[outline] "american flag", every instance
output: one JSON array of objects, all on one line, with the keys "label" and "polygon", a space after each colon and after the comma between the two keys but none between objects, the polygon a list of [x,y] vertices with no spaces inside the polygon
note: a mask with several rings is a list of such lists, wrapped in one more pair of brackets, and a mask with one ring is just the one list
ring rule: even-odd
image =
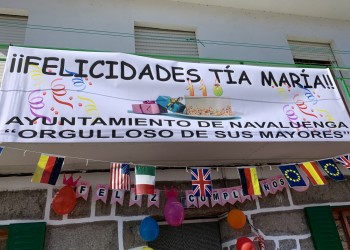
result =
[{"label": "american flag", "polygon": [[192,168],[191,171],[192,181],[192,185],[193,195],[196,196],[202,196],[211,197],[212,195],[212,186],[211,175],[211,170],[207,168],[200,169],[198,168]]},{"label": "american flag", "polygon": [[130,164],[120,163],[111,163],[110,166],[110,188],[113,190],[130,190],[131,185],[130,170]]},{"label": "american flag", "polygon": [[347,155],[343,155],[341,156],[335,157],[336,160],[342,164],[345,168],[350,169],[350,156],[348,153]]}]

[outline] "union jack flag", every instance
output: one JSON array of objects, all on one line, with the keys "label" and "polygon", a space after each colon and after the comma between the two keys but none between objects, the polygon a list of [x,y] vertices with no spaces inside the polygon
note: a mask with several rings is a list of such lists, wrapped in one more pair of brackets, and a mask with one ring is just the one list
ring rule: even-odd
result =
[{"label": "union jack flag", "polygon": [[192,168],[191,171],[192,181],[192,185],[193,195],[199,197],[197,196],[202,196],[211,197],[212,195],[212,186],[211,175],[211,170],[207,168]]},{"label": "union jack flag", "polygon": [[342,164],[345,168],[350,169],[350,155],[348,154],[344,155],[336,157],[335,158],[336,160]]}]

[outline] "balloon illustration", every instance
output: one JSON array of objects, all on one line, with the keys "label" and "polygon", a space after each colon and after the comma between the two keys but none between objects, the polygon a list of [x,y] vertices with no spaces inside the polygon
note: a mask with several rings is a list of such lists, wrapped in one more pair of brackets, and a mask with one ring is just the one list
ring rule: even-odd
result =
[{"label": "balloon illustration", "polygon": [[139,232],[142,239],[148,242],[149,241],[153,241],[158,237],[159,233],[159,226],[157,222],[151,217],[146,217],[146,218],[142,220],[139,228]]},{"label": "balloon illustration", "polygon": [[177,200],[178,192],[176,192],[172,187],[169,191],[165,189],[165,194],[167,198],[167,201],[163,211],[164,213],[165,219],[170,226],[178,227],[179,226],[183,223],[184,217],[184,209],[181,203]]},{"label": "balloon illustration", "polygon": [[241,210],[237,209],[233,209],[228,213],[227,220],[228,222],[231,227],[235,229],[239,229],[243,228],[246,223],[246,217],[244,213]]},{"label": "balloon illustration", "polygon": [[246,237],[242,237],[238,239],[236,245],[237,250],[254,250],[254,245],[253,241]]},{"label": "balloon illustration", "polygon": [[65,186],[58,191],[54,198],[52,202],[52,208],[56,214],[62,215],[69,214],[75,208],[76,204],[76,195],[74,190],[73,187],[75,187],[80,178],[80,177],[75,181],[73,181],[73,173],[67,180],[64,174],[63,184],[65,184]]}]

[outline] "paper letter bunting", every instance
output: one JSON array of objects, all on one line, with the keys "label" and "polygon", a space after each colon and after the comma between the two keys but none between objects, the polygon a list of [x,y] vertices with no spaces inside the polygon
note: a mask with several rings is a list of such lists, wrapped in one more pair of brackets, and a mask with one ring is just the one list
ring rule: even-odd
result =
[{"label": "paper letter bunting", "polygon": [[110,204],[113,204],[117,202],[122,206],[124,202],[125,190],[113,190],[111,198],[111,200]]},{"label": "paper letter bunting", "polygon": [[101,200],[105,203],[106,203],[108,194],[109,185],[107,184],[99,184],[96,186],[96,190],[94,194],[93,201]]},{"label": "paper letter bunting", "polygon": [[160,191],[161,190],[155,189],[155,190],[155,194],[149,194],[148,197],[147,208],[148,208],[154,205],[155,206],[158,208],[159,208]]},{"label": "paper letter bunting", "polygon": [[185,191],[186,197],[186,207],[188,207],[188,208],[192,206],[197,207],[198,207],[197,200],[197,196],[196,198],[193,194],[193,191],[191,190],[187,190]]},{"label": "paper letter bunting", "polygon": [[89,193],[90,187],[90,183],[87,181],[81,181],[79,182],[78,183],[76,189],[76,198],[82,197],[85,200],[87,200]]},{"label": "paper letter bunting", "polygon": [[141,207],[142,201],[142,195],[136,195],[135,190],[135,188],[131,188],[130,195],[129,207],[135,204],[140,207]]}]

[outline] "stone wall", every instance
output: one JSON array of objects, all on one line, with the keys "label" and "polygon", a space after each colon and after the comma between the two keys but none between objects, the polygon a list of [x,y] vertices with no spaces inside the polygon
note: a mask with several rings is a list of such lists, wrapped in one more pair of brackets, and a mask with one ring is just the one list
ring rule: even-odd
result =
[{"label": "stone wall", "polygon": [[[42,185],[43,189],[30,189],[6,190],[0,191],[0,211],[1,225],[22,222],[45,221],[47,224],[45,249],[128,249],[146,245],[139,235],[138,231],[140,222],[148,214],[159,221],[164,221],[162,213],[165,202],[165,195],[161,190],[160,208],[152,207],[147,209],[147,196],[143,197],[141,208],[135,205],[129,208],[129,194],[126,193],[123,206],[116,204],[110,204],[111,190],[106,204],[101,201],[92,202],[92,193],[91,189],[87,202],[79,197],[77,205],[71,214],[64,216],[57,215],[51,210],[50,205],[54,196],[58,189]],[[251,201],[247,200],[243,203],[237,203],[233,205],[227,204],[223,206],[217,205],[213,207],[189,208],[185,210],[185,219],[190,220],[195,220],[211,219],[219,224],[222,246],[224,250],[235,249],[236,240],[240,237],[254,237],[254,233],[251,227],[247,224],[240,231],[230,228],[224,215],[233,208],[238,208],[244,211],[249,221],[261,232],[265,239],[266,249],[314,249],[304,211],[304,207],[324,204],[338,206],[350,206],[350,184],[346,182],[337,182],[330,180],[327,186],[310,187],[306,192],[298,192],[288,189]],[[173,186],[186,190],[191,189],[190,181],[174,182],[164,182],[158,181],[157,188],[162,189]],[[214,188],[224,187],[224,182],[228,186],[239,186],[239,180],[214,180]],[[5,247],[4,241],[0,241],[0,249]],[[185,196],[183,191],[180,196]]]}]

